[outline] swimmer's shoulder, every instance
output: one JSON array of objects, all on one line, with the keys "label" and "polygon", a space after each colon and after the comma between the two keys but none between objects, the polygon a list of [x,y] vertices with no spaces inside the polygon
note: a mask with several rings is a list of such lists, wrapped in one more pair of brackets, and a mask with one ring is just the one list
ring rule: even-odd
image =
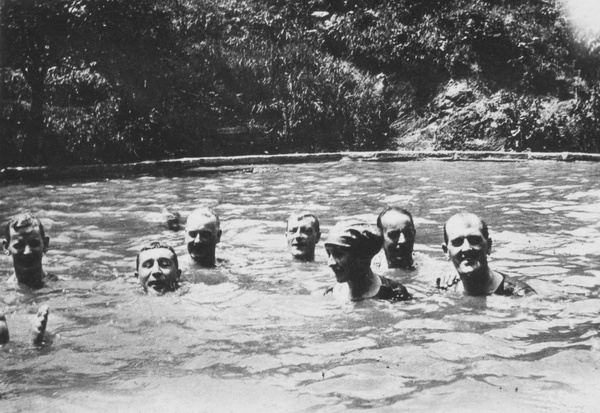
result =
[{"label": "swimmer's shoulder", "polygon": [[50,273],[46,273],[44,278],[43,279],[44,283],[49,282],[55,282],[63,280],[58,276],[54,274]]},{"label": "swimmer's shoulder", "polygon": [[503,281],[498,288],[493,294],[499,295],[517,297],[521,297],[536,294],[536,291],[530,286],[526,283],[520,280],[514,278],[504,273],[499,271],[495,271],[503,277]]},{"label": "swimmer's shoulder", "polygon": [[404,301],[412,299],[412,296],[404,285],[398,282],[383,276],[378,276],[381,280],[381,284],[380,288],[378,292],[373,298],[382,299],[392,301]]},{"label": "swimmer's shoulder", "polygon": [[347,283],[338,283],[334,285],[326,288],[323,295],[330,295],[336,297],[349,297],[349,287]]},{"label": "swimmer's shoulder", "polygon": [[[48,285],[48,283],[53,283],[58,281],[62,281],[62,279],[56,275],[51,273],[44,273],[44,275],[42,278],[42,284],[40,288]],[[19,283],[16,275],[12,274],[6,281],[6,284],[10,286],[20,286],[24,285]]]}]

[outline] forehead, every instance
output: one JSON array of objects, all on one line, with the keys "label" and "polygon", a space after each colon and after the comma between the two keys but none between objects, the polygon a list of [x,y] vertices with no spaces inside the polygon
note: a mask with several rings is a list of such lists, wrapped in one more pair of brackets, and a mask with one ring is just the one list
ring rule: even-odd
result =
[{"label": "forehead", "polygon": [[144,262],[150,259],[158,260],[159,259],[166,258],[173,261],[174,255],[169,249],[165,248],[154,248],[148,250],[142,251],[139,256],[139,261]]},{"label": "forehead", "polygon": [[195,230],[200,230],[205,229],[216,230],[217,228],[216,221],[214,217],[203,215],[191,215],[187,221],[186,228],[188,231]]},{"label": "forehead", "polygon": [[453,217],[447,222],[446,227],[446,231],[450,239],[453,239],[457,237],[469,235],[482,235],[482,226],[481,221],[477,217],[473,216],[456,216],[458,217]]},{"label": "forehead", "polygon": [[11,240],[16,239],[20,239],[41,238],[41,233],[39,225],[30,225],[14,229],[11,225],[10,230],[10,236]]},{"label": "forehead", "polygon": [[305,226],[303,227],[309,226],[313,227],[316,223],[314,217],[310,216],[304,216],[298,217],[294,216],[289,218],[288,223],[288,227],[297,226]]},{"label": "forehead", "polygon": [[410,218],[406,215],[398,211],[390,210],[381,217],[381,225],[385,228],[404,228],[413,227]]}]

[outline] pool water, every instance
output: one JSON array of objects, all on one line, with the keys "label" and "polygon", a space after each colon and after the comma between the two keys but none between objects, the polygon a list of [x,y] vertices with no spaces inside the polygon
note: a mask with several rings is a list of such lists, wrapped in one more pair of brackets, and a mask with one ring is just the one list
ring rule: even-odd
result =
[{"label": "pool water", "polygon": [[[40,184],[5,184],[1,186],[0,217],[3,221],[22,210],[30,210],[42,218],[51,246],[44,260],[45,269],[62,279],[34,292],[15,292],[3,281],[13,273],[11,257],[0,258],[0,301],[11,330],[11,342],[0,350],[0,412],[37,411],[68,412],[338,412],[342,411],[413,412],[518,411],[579,412],[596,411],[600,374],[600,164],[588,163],[519,162],[441,162],[365,163],[345,162],[257,168],[251,173],[172,177],[143,177],[92,182],[56,182]],[[358,217],[375,222],[378,213],[388,204],[404,206],[414,214],[417,230],[417,272],[387,271],[384,275],[403,282],[417,298],[410,302],[368,301],[351,304],[321,293],[336,281],[327,266],[323,244],[331,227],[341,218]],[[454,270],[441,251],[443,222],[461,209],[476,212],[487,221],[494,244],[490,265],[525,281],[538,291],[536,296],[515,299],[506,297],[467,297],[456,291],[438,292],[434,287],[437,276]],[[133,274],[136,253],[144,243],[163,239],[177,250],[187,292],[156,297],[137,294]],[[182,233],[166,228],[165,210],[178,210],[184,218],[199,205],[212,205],[221,219],[223,237],[217,248],[218,269],[200,269],[189,263]],[[320,217],[323,234],[314,263],[292,262],[286,250],[284,219],[298,209],[309,209]],[[47,341],[40,349],[31,347],[28,338],[29,320],[42,303],[50,306]]]}]

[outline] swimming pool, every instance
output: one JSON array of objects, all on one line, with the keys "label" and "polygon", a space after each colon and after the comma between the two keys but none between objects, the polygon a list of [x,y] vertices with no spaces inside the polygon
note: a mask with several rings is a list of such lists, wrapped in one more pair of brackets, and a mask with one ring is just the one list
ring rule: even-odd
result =
[{"label": "swimming pool", "polygon": [[[600,164],[542,162],[451,162],[431,161],[388,163],[345,162],[274,166],[255,169],[255,173],[217,174],[211,176],[145,177],[84,182],[69,181],[40,184],[3,184],[0,215],[3,221],[25,207],[40,216],[51,239],[44,268],[64,279],[41,290],[4,303],[13,341],[0,351],[0,411],[83,411],[330,412],[372,409],[379,412],[416,411],[594,411],[600,374]],[[323,243],[331,226],[341,218],[358,216],[372,221],[386,204],[406,206],[415,217],[420,268],[416,273],[387,272],[390,277],[403,281],[419,298],[407,303],[376,302],[346,303],[322,295],[323,290],[336,281],[326,266]],[[502,297],[464,297],[455,291],[440,293],[433,286],[438,274],[454,270],[441,252],[442,224],[451,214],[464,209],[478,213],[487,221],[494,244],[490,265],[521,277],[538,291],[537,296],[518,299]],[[146,297],[136,294],[132,278],[136,253],[143,243],[163,238],[176,248],[191,291],[181,296]],[[179,210],[184,217],[199,205],[212,205],[221,218],[223,233],[216,255],[223,260],[216,270],[197,269],[188,263],[182,233],[168,230],[164,221],[165,208]],[[309,209],[320,217],[323,234],[314,263],[292,263],[286,251],[283,220],[296,209]],[[25,327],[31,314],[41,303],[50,305],[48,345],[36,350],[27,344]],[[0,280],[12,274],[10,257],[1,256]]]}]

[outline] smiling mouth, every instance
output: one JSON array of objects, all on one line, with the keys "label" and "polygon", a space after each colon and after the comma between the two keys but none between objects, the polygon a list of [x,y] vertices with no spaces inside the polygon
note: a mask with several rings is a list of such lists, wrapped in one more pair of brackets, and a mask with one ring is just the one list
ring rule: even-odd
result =
[{"label": "smiling mouth", "polygon": [[157,278],[153,276],[152,275],[152,280],[147,283],[147,286],[152,288],[156,290],[162,290],[168,287],[169,284],[167,280],[163,278]]},{"label": "smiling mouth", "polygon": [[476,257],[463,257],[460,261],[461,264],[472,265],[478,263],[478,261]]}]

